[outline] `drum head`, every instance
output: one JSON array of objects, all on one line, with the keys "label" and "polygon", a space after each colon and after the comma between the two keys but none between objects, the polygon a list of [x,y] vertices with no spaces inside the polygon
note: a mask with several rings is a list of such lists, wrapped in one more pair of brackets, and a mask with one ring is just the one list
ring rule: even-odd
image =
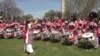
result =
[{"label": "drum head", "polygon": [[33,33],[36,34],[40,32],[40,30],[34,30]]},{"label": "drum head", "polygon": [[54,34],[58,34],[59,32],[55,30],[53,30],[52,33]]},{"label": "drum head", "polygon": [[12,32],[14,30],[12,29],[6,29],[7,32]]},{"label": "drum head", "polygon": [[89,38],[93,36],[93,33],[85,33],[81,36],[84,38]]}]

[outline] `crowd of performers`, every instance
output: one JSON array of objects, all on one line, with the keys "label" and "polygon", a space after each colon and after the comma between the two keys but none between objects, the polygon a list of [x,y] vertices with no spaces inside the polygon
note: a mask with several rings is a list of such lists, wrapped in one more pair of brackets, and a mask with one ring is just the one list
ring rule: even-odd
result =
[{"label": "crowd of performers", "polygon": [[[25,46],[24,44],[25,51],[26,50],[31,53],[33,53],[34,52],[32,48],[28,48],[31,47],[32,47],[32,43],[34,39],[39,39],[44,40],[49,39],[50,41],[54,41],[56,40],[61,41],[62,44],[65,40],[68,43],[72,43],[76,45],[78,45],[80,40],[85,38],[85,39],[89,41],[93,41],[93,44],[94,48],[98,48],[100,43],[100,19],[96,20],[96,17],[92,14],[91,13],[88,17],[84,18],[79,18],[71,17],[67,20],[63,20],[60,18],[58,18],[52,21],[50,21],[47,19],[39,20],[41,19],[31,20],[33,19],[27,20],[23,20],[20,22],[19,22],[15,20],[13,22],[11,19],[10,23],[5,23],[5,21],[4,20],[0,20],[0,37],[9,38],[10,38],[14,37],[19,38],[23,37],[24,41]],[[91,32],[92,34],[92,35],[90,34]],[[89,34],[86,34],[87,33]]]}]

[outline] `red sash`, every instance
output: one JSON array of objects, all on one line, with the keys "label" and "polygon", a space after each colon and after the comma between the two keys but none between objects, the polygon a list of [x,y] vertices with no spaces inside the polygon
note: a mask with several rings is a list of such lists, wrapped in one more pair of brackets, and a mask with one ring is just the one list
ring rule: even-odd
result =
[{"label": "red sash", "polygon": [[100,36],[100,27],[97,28],[97,33],[96,33],[99,38]]}]

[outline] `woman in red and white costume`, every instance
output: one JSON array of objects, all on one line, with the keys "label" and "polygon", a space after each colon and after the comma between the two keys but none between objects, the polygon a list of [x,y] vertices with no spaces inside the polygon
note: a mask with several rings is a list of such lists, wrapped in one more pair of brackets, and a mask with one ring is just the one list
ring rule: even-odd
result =
[{"label": "woman in red and white costume", "polygon": [[33,38],[33,28],[32,30],[33,21],[31,19],[28,23],[27,21],[26,24],[27,29],[25,42],[25,49],[28,53],[32,54],[30,53],[34,53],[32,46]]},{"label": "woman in red and white costume", "polygon": [[2,20],[0,20],[0,29],[4,30],[6,27],[6,23]]},{"label": "woman in red and white costume", "polygon": [[62,24],[62,28],[61,26],[62,30],[61,28],[62,34],[66,35],[67,29],[68,24],[67,26],[68,22],[66,21],[64,22],[63,20]]},{"label": "woman in red and white costume", "polygon": [[78,23],[76,19],[77,18],[71,18],[71,21],[68,26],[70,31],[69,40],[69,42],[73,42],[74,40],[74,44],[77,45],[78,43],[78,36],[77,38],[78,32],[77,31],[78,27]]},{"label": "woman in red and white costume", "polygon": [[99,46],[100,44],[100,19],[98,25],[97,35],[99,38]]},{"label": "woman in red and white costume", "polygon": [[78,23],[78,27],[81,31],[84,23],[84,22],[82,18],[79,18]]},{"label": "woman in red and white costume", "polygon": [[1,28],[4,29],[6,28],[6,24],[5,21],[2,20],[1,23]]},{"label": "woman in red and white costume", "polygon": [[12,20],[6,25],[7,27],[6,28],[6,32],[4,33],[4,37],[7,38],[15,37],[14,36],[15,25],[14,20]]},{"label": "woman in red and white costume", "polygon": [[98,41],[97,46],[97,48],[100,44],[100,19],[98,22],[98,25],[96,29],[96,36],[98,40],[96,41]]},{"label": "woman in red and white costume", "polygon": [[46,21],[47,20],[43,19],[41,25],[42,29],[41,30],[42,32],[46,30],[47,30]]},{"label": "woman in red and white costume", "polygon": [[57,18],[55,21],[55,25],[57,30],[62,33],[63,21],[62,22],[61,18]]},{"label": "woman in red and white costume", "polygon": [[88,31],[89,26],[88,25],[89,21],[87,19],[89,18],[85,18],[84,20],[83,18],[82,30],[81,28],[82,32],[83,33],[84,33]]},{"label": "woman in red and white costume", "polygon": [[21,36],[20,24],[16,19],[14,22],[15,26],[14,30],[15,28],[14,33],[14,35],[15,37],[19,35],[20,34]]},{"label": "woman in red and white costume", "polygon": [[6,23],[2,20],[0,20],[0,37],[3,37],[4,30],[6,29]]},{"label": "woman in red and white costume", "polygon": [[54,26],[53,23],[53,22],[46,20],[46,26],[49,31],[50,33],[53,26]]},{"label": "woman in red and white costume", "polygon": [[93,39],[94,41],[93,45],[94,43],[94,48],[98,48],[99,44],[98,41],[98,37],[96,35],[96,31],[98,27],[97,26],[97,21],[96,20],[98,16],[97,13],[93,12],[92,11],[89,15],[89,16],[88,20],[89,18],[88,24],[89,28],[88,29],[89,32],[93,33],[93,36],[91,36],[95,39]]},{"label": "woman in red and white costume", "polygon": [[37,22],[36,24],[35,22],[35,28],[34,29],[38,30],[40,34],[41,31],[42,33],[42,20],[38,19]]}]

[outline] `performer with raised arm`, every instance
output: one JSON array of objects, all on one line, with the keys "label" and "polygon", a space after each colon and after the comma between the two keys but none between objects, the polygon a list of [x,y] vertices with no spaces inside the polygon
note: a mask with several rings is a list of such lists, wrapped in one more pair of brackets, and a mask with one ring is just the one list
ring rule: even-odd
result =
[{"label": "performer with raised arm", "polygon": [[34,53],[32,46],[33,38],[33,30],[32,29],[33,21],[31,20],[30,19],[28,23],[28,21],[26,22],[27,26],[26,24],[27,29],[25,42],[25,48],[26,52],[30,53],[28,54]]}]

